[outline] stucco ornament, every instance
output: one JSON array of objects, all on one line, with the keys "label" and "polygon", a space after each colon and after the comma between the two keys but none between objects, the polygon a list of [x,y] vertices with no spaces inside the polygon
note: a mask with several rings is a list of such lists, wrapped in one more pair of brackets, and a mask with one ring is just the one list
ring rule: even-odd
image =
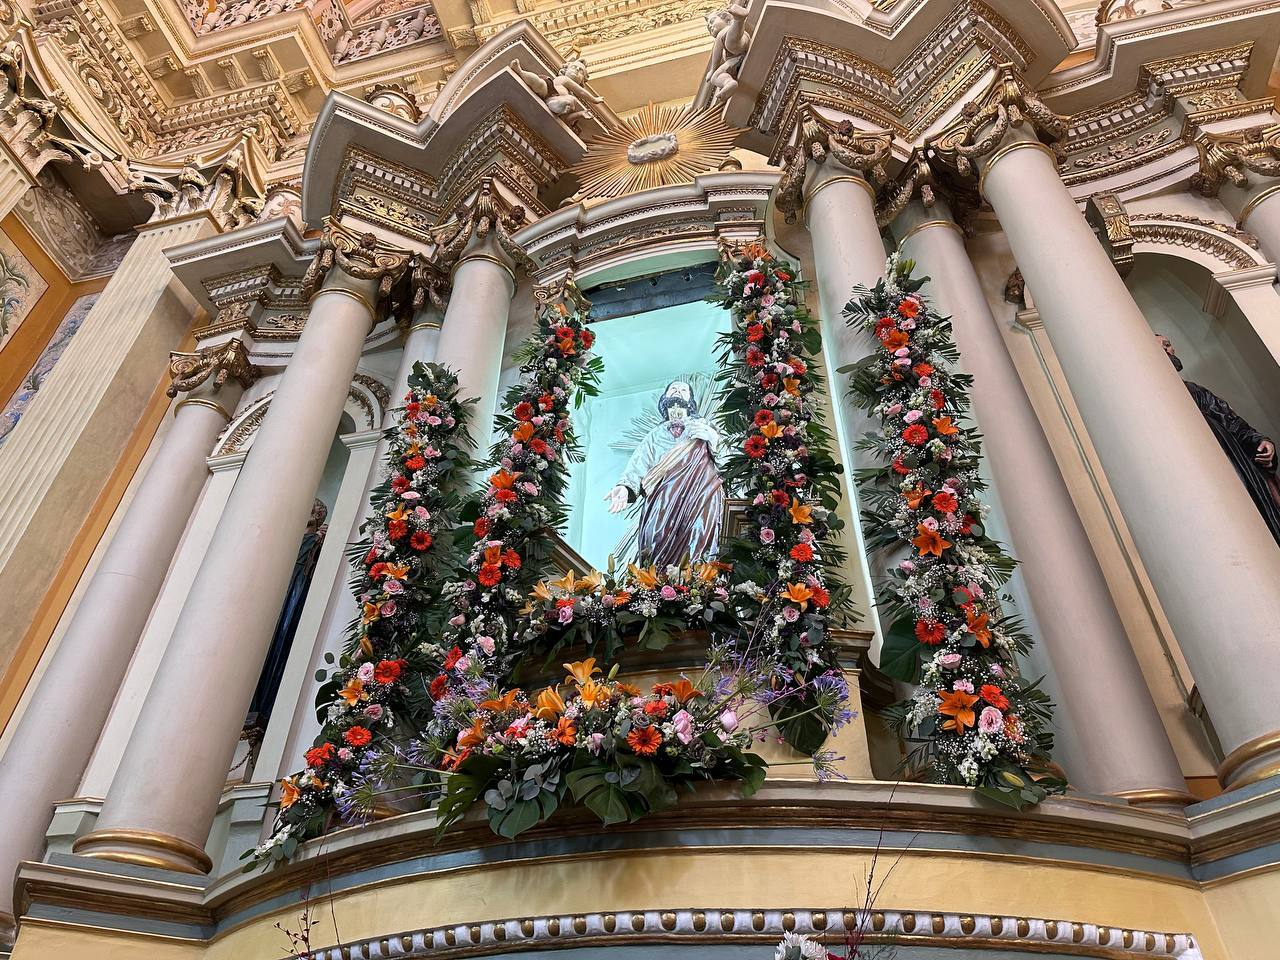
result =
[{"label": "stucco ornament", "polygon": [[632,141],[627,148],[626,154],[629,162],[636,165],[663,160],[675,155],[679,150],[679,144],[676,134],[669,132],[654,134],[650,134]]},{"label": "stucco ornament", "polygon": [[713,88],[712,101],[718,104],[728,100],[737,89],[737,77],[751,39],[744,23],[750,9],[744,5],[732,3],[722,9],[710,12],[705,17],[708,30],[714,40],[706,81]]},{"label": "stucco ornament", "polygon": [[523,69],[519,59],[512,59],[511,67],[529,88],[545,101],[550,111],[565,123],[573,126],[583,119],[593,119],[594,115],[587,103],[604,103],[604,98],[589,91],[586,86],[589,76],[586,62],[575,52],[571,52],[555,76],[548,77]]}]

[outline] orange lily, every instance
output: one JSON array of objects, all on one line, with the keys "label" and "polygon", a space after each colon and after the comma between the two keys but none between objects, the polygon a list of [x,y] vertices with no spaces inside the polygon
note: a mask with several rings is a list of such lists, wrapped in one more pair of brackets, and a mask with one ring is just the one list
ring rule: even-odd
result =
[{"label": "orange lily", "polygon": [[654,589],[658,585],[659,579],[655,566],[647,569],[642,569],[634,564],[630,564],[628,570],[631,575],[640,585],[643,589]]},{"label": "orange lily", "polygon": [[968,629],[979,643],[985,648],[989,647],[993,631],[989,628],[989,614],[984,612],[977,615],[971,606],[966,612],[967,624]]},{"label": "orange lily", "polygon": [[485,739],[484,725],[482,717],[476,716],[471,727],[459,733],[457,741],[457,748],[465,749],[481,745]]},{"label": "orange lily", "polygon": [[591,593],[598,589],[603,583],[603,575],[598,571],[593,570],[590,574],[584,577],[577,579],[574,589],[583,592]]},{"label": "orange lily", "polygon": [[379,615],[379,605],[369,602],[365,602],[362,607],[362,623],[366,625],[378,619]]},{"label": "orange lily", "polygon": [[281,788],[280,809],[283,810],[287,809],[295,803],[299,798],[301,792],[292,778],[286,778],[281,781]]},{"label": "orange lily", "polygon": [[672,693],[681,704],[685,703],[695,696],[701,696],[702,692],[691,682],[687,678],[682,678],[672,684]]},{"label": "orange lily", "polygon": [[563,745],[568,746],[573,746],[576,740],[577,731],[575,723],[567,717],[561,717],[557,722],[555,733],[556,740]]},{"label": "orange lily", "polygon": [[484,701],[479,704],[479,708],[483,710],[489,710],[500,713],[509,711],[515,708],[522,692],[519,688],[512,688],[497,698]]},{"label": "orange lily", "polygon": [[773,259],[762,241],[754,240],[749,242],[742,247],[742,256],[755,260],[768,260]]},{"label": "orange lily", "polygon": [[792,522],[796,524],[808,524],[812,523],[812,506],[802,504],[793,497],[789,511]]},{"label": "orange lily", "polygon": [[523,443],[526,442],[534,436],[535,429],[532,423],[527,421],[521,421],[513,431],[512,436],[515,441]]},{"label": "orange lily", "polygon": [[511,489],[516,481],[518,474],[507,471],[501,468],[490,477],[490,485],[496,489]]},{"label": "orange lily", "polygon": [[912,489],[903,493],[903,496],[906,501],[909,508],[913,510],[918,509],[923,501],[931,495],[932,491],[925,488],[921,485],[918,485]]},{"label": "orange lily", "polygon": [[918,549],[921,556],[930,555],[941,557],[944,550],[952,546],[952,542],[946,541],[936,530],[932,530],[920,523],[917,528],[917,536],[913,538],[911,542]]},{"label": "orange lily", "polygon": [[788,584],[787,589],[780,594],[783,598],[799,605],[802,611],[807,609],[808,602],[812,599],[813,594],[809,587],[803,583],[798,582],[793,584]]},{"label": "orange lily", "polygon": [[491,546],[485,548],[483,552],[484,563],[501,566],[502,546]]},{"label": "orange lily", "polygon": [[387,512],[385,515],[388,519],[395,520],[403,520],[408,514],[407,505],[402,501],[396,508],[395,510]]},{"label": "orange lily", "polygon": [[406,563],[387,563],[385,569],[387,576],[391,578],[402,579],[408,575],[410,571],[410,565]]},{"label": "orange lily", "polygon": [[581,687],[590,682],[593,675],[599,671],[594,657],[589,657],[582,661],[561,664],[568,673],[565,682],[572,682]]},{"label": "orange lily", "polygon": [[942,729],[953,730],[958,733],[963,733],[964,729],[974,725],[976,718],[972,707],[979,700],[978,696],[960,691],[955,691],[943,694],[938,708],[938,712],[951,718],[941,724]]},{"label": "orange lily", "polygon": [[705,583],[710,583],[715,581],[719,573],[719,567],[713,563],[700,563],[696,569],[696,575],[699,580]]},{"label": "orange lily", "polygon": [[565,703],[554,687],[547,687],[537,696],[535,714],[540,720],[551,721],[563,713],[565,709]]},{"label": "orange lily", "polygon": [[435,405],[439,402],[437,396],[430,392],[423,400],[424,405],[429,407]]},{"label": "orange lily", "polygon": [[775,422],[770,422],[759,428],[759,433],[771,441],[782,435],[782,427]]},{"label": "orange lily", "polygon": [[612,691],[609,685],[604,683],[599,683],[593,680],[589,680],[580,687],[579,693],[581,701],[589,708],[594,708],[608,705],[612,697]]},{"label": "orange lily", "polygon": [[539,581],[533,588],[532,592],[532,596],[539,601],[548,601],[552,599],[552,594],[547,584],[543,581]]},{"label": "orange lily", "polygon": [[362,697],[364,687],[362,682],[358,676],[353,676],[339,693],[339,696],[348,703],[348,705],[354,706]]},{"label": "orange lily", "polygon": [[570,568],[563,577],[558,580],[552,581],[550,585],[565,593],[573,593],[576,582],[576,576],[574,571]]},{"label": "orange lily", "polygon": [[783,378],[783,386],[786,393],[799,397],[799,389],[800,380],[796,378]]},{"label": "orange lily", "polygon": [[959,428],[954,425],[950,417],[944,417],[933,419],[932,423],[936,431],[941,435],[952,435],[959,432]]}]

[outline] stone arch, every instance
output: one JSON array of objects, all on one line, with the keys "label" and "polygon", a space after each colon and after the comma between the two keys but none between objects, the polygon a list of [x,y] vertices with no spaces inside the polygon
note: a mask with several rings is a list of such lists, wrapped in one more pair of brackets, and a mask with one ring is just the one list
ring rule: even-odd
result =
[{"label": "stone arch", "polygon": [[[364,373],[357,373],[351,382],[344,407],[344,411],[360,431],[380,429],[391,406],[390,390],[379,380]],[[234,417],[222,434],[213,452],[214,457],[247,452],[269,408],[274,394],[274,390],[254,401]]]}]

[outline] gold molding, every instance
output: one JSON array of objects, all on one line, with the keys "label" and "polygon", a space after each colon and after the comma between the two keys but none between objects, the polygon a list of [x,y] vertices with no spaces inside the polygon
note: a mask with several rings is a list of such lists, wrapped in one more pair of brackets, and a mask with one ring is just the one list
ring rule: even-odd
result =
[{"label": "gold molding", "polygon": [[907,231],[898,241],[898,246],[902,247],[913,236],[927,228],[934,227],[942,227],[952,229],[963,238],[963,229],[951,219],[931,219],[917,224]]},{"label": "gold molding", "polygon": [[[209,874],[213,867],[212,861],[204,849],[179,837],[149,831],[124,828],[95,830],[76,839],[72,845],[72,852],[83,856],[157,867],[183,872]],[[176,862],[171,858],[156,857],[124,851],[97,850],[87,849],[97,844],[116,844],[130,844],[172,853],[184,858],[184,862]],[[188,862],[197,864],[200,870],[192,870]]]},{"label": "gold molding", "polygon": [[214,410],[223,416],[227,422],[231,422],[232,416],[221,404],[214,401],[202,398],[196,398],[188,397],[178,402],[173,409],[175,418],[179,409],[186,405],[190,405],[203,406]]},{"label": "gold molding", "polygon": [[[1280,750],[1280,731],[1273,731],[1247,741],[1230,752],[1218,767],[1217,775],[1220,782],[1226,787],[1231,779],[1232,774],[1250,762],[1270,752]],[[1280,763],[1273,768],[1269,767],[1268,776],[1280,771]],[[1264,777],[1252,776],[1246,782],[1255,782]],[[1231,783],[1230,787],[1243,786],[1245,782]]]},{"label": "gold molding", "polygon": [[858,184],[867,192],[871,199],[873,211],[876,199],[874,188],[862,177],[840,175],[824,179],[808,193],[804,200],[804,205],[806,213],[811,202],[822,190],[831,185],[842,182],[852,182]]},{"label": "gold molding", "polygon": [[1246,221],[1249,216],[1255,209],[1272,196],[1280,192],[1280,183],[1272,185],[1261,191],[1248,201],[1242,208],[1236,224],[1238,228],[1243,229]]},{"label": "gold molding", "polygon": [[1161,788],[1151,788],[1122,791],[1118,791],[1110,795],[1126,800],[1131,806],[1164,805],[1171,805],[1183,807],[1197,802],[1195,797],[1188,792]]},{"label": "gold molding", "polygon": [[409,327],[407,333],[412,333],[421,330],[441,330],[442,324],[438,321],[424,321],[415,324]]},{"label": "gold molding", "polygon": [[486,260],[498,265],[503,271],[509,275],[514,285],[516,281],[515,272],[510,265],[495,255],[479,251],[465,254],[458,259],[450,271],[451,282],[456,271],[465,263],[472,260]]},{"label": "gold molding", "polygon": [[1058,160],[1054,151],[1041,142],[1033,140],[1019,140],[1004,145],[995,150],[983,164],[978,180],[978,192],[985,196],[984,186],[987,176],[994,168],[997,162],[1016,150],[1027,148],[1034,148],[1048,155],[1052,162],[1056,174],[1058,167]]},{"label": "gold molding", "polygon": [[359,302],[369,312],[371,323],[376,317],[376,308],[368,298],[358,292],[339,286],[333,286],[320,288],[307,300],[310,307],[322,294],[331,293],[347,296]]}]

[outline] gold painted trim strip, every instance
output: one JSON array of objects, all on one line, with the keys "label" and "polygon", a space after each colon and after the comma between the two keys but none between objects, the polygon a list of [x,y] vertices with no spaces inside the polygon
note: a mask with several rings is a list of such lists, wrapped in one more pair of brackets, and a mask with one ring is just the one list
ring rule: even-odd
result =
[{"label": "gold painted trim strip", "polygon": [[80,855],[180,870],[191,873],[182,866],[175,866],[171,860],[165,860],[127,852],[85,850],[98,844],[133,844],[173,853],[199,865],[205,874],[211,872],[213,866],[212,861],[204,849],[179,837],[148,831],[121,828],[113,829],[95,830],[75,840],[71,851]]},{"label": "gold painted trim strip", "polygon": [[1131,805],[1139,806],[1148,805],[1169,805],[1186,806],[1196,802],[1196,798],[1189,792],[1158,788],[1117,791],[1111,795],[1125,800]]},{"label": "gold painted trim strip", "polygon": [[413,325],[409,328],[408,333],[412,333],[421,330],[439,330],[443,327],[439,321],[425,321]]},{"label": "gold painted trim strip", "polygon": [[961,227],[953,221],[948,219],[934,219],[919,223],[906,232],[898,241],[899,248],[904,246],[911,237],[927,228],[936,227],[942,227],[952,229],[963,238],[963,231]]},{"label": "gold painted trim strip", "polygon": [[1280,184],[1275,184],[1261,191],[1247,202],[1243,207],[1237,221],[1237,227],[1243,229],[1246,221],[1249,216],[1257,207],[1270,198],[1280,192]]},{"label": "gold painted trim strip", "polygon": [[232,415],[220,404],[214,401],[203,398],[184,398],[175,405],[174,410],[175,418],[179,409],[186,405],[190,405],[203,406],[214,410],[223,416],[228,423],[232,420]]},{"label": "gold painted trim strip", "polygon": [[362,304],[369,313],[371,322],[376,318],[376,307],[367,297],[355,291],[340,286],[322,287],[314,293],[308,301],[309,308],[323,294],[335,294],[344,295],[353,299]]},{"label": "gold painted trim strip", "polygon": [[[1226,787],[1235,771],[1266,753],[1280,750],[1280,731],[1274,731],[1249,740],[1242,744],[1227,755],[1219,766],[1217,773],[1219,781]],[[1230,784],[1235,787],[1244,784]],[[1258,777],[1249,781],[1254,783]]]},{"label": "gold painted trim strip", "polygon": [[873,214],[876,200],[876,195],[873,187],[863,177],[849,176],[836,176],[822,181],[807,194],[804,198],[805,217],[807,223],[807,211],[813,199],[826,187],[840,182],[853,182],[862,187],[868,194],[871,200]]},{"label": "gold painted trim strip", "polygon": [[1028,148],[1036,149],[1046,154],[1051,159],[1056,174],[1058,167],[1058,158],[1051,149],[1038,141],[1020,140],[1005,145],[997,149],[983,165],[979,177],[978,187],[979,193],[985,197],[985,179],[998,162],[1006,156],[1017,150]]},{"label": "gold painted trim strip", "polygon": [[70,930],[77,932],[88,932],[96,939],[130,938],[148,940],[158,940],[186,944],[205,943],[209,942],[198,938],[181,937],[176,935],[129,930],[118,928],[109,928],[98,925],[38,917],[23,917],[21,923],[23,928],[31,926]]},{"label": "gold painted trim strip", "polygon": [[450,280],[463,264],[472,260],[483,260],[491,262],[500,267],[511,279],[514,285],[517,279],[513,269],[503,260],[491,254],[480,252],[474,252],[461,256],[450,271]]}]

